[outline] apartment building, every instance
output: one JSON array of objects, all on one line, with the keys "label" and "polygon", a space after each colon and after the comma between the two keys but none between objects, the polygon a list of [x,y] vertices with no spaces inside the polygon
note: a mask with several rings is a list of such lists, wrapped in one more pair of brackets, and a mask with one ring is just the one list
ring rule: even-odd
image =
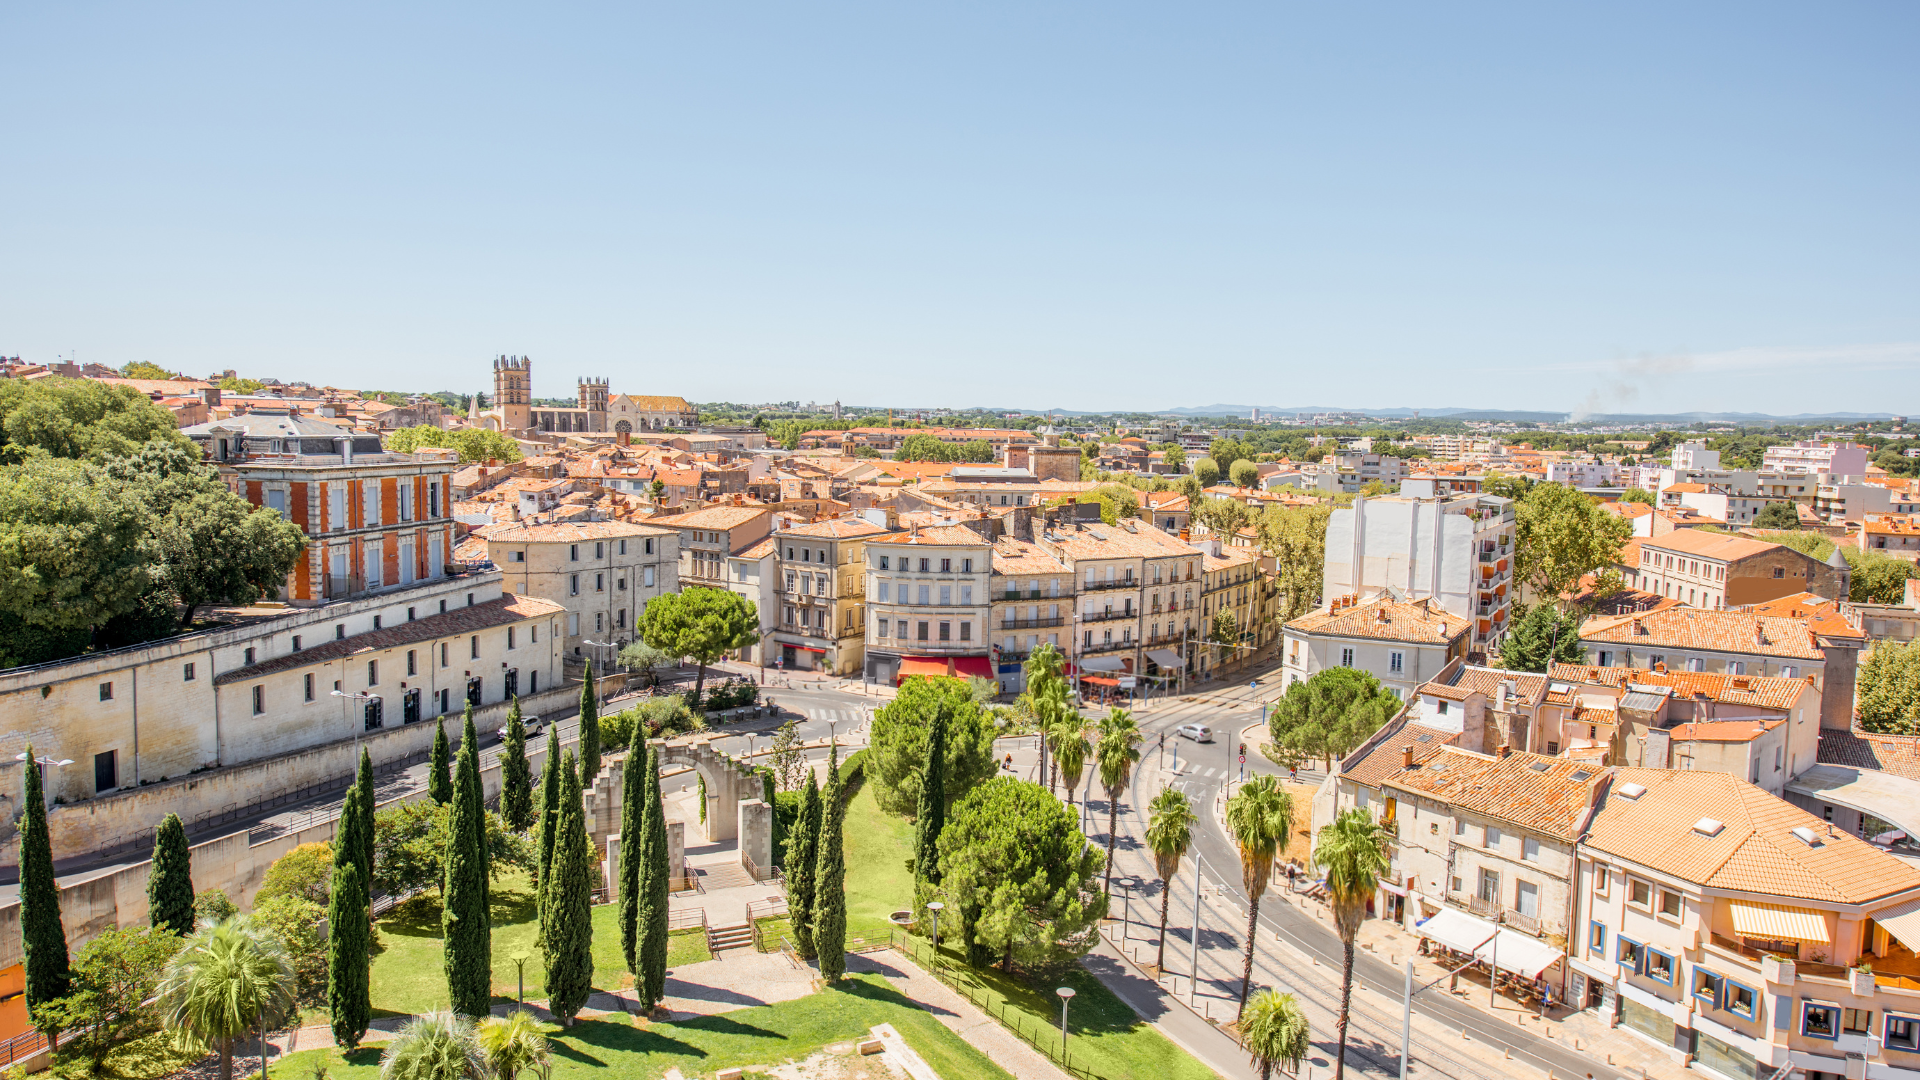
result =
[{"label": "apartment building", "polygon": [[996,676],[989,649],[989,633],[992,544],[978,531],[963,525],[917,526],[864,541],[868,620],[864,668],[867,681],[895,684],[912,675],[959,675],[992,679]]},{"label": "apartment building", "polygon": [[1627,586],[1696,606],[1713,609],[1747,606],[1806,591],[1841,600],[1848,595],[1851,571],[1837,551],[1825,563],[1786,546],[1741,536],[1684,529],[1638,541],[1639,565],[1628,568]]},{"label": "apartment building", "polygon": [[746,550],[772,533],[773,515],[769,509],[758,507],[720,505],[708,507],[673,516],[653,519],[654,524],[675,530],[679,535],[680,564],[679,575],[683,584],[728,588],[728,558],[734,554]]},{"label": "apartment building", "polygon": [[1421,684],[1439,674],[1450,662],[1466,658],[1472,636],[1472,624],[1429,599],[1408,603],[1387,599],[1364,601],[1352,596],[1337,598],[1329,609],[1296,618],[1283,626],[1283,670],[1287,686],[1307,679],[1320,670],[1335,667],[1359,668],[1374,675],[1394,694],[1406,701]]},{"label": "apartment building", "polygon": [[1378,483],[1392,489],[1399,485],[1405,474],[1402,460],[1392,455],[1367,452],[1343,452],[1327,454],[1320,463],[1313,482],[1318,491],[1357,493],[1367,484]]},{"label": "apartment building", "polygon": [[1866,482],[1860,479],[1820,476],[1812,502],[1813,513],[1829,523],[1862,522],[1875,515],[1909,515],[1920,512],[1920,493],[1890,487],[1883,483]]},{"label": "apartment building", "polygon": [[1862,523],[1856,538],[1860,549],[1896,553],[1920,552],[1920,519],[1906,513],[1905,515],[1869,515]]},{"label": "apartment building", "polygon": [[1076,603],[1075,576],[1064,562],[1032,542],[1003,534],[992,542],[990,596],[991,600],[990,631],[997,676],[1006,691],[1019,692],[1025,689],[1024,661],[1042,644],[1052,645],[1065,655],[1072,653],[1073,615]]},{"label": "apartment building", "polygon": [[1920,869],[1736,778],[1720,772],[1618,769],[1580,845],[1568,1003],[1596,1010],[1689,1066],[1735,1080],[1757,1080],[1797,1072],[1812,1080],[1892,1080],[1920,1071]]},{"label": "apartment building", "polygon": [[456,461],[446,453],[401,454],[384,452],[378,435],[362,434],[284,409],[255,411],[182,431],[201,447],[232,489],[253,505],[275,510],[301,529],[310,539],[299,563],[291,571],[281,599],[299,606],[319,605],[445,577],[454,543],[450,488]]},{"label": "apartment building", "polygon": [[1358,596],[1362,601],[1388,595],[1399,601],[1433,600],[1438,607],[1471,623],[1470,649],[1483,654],[1509,629],[1513,586],[1512,565],[1515,519],[1512,501],[1500,496],[1470,493],[1436,498],[1430,485],[1407,481],[1398,497],[1356,498],[1351,508],[1332,511],[1326,533],[1322,588],[1326,597]]},{"label": "apartment building", "polygon": [[[1197,608],[1203,588],[1201,551],[1137,519],[1125,519],[1113,525],[1075,521],[1050,524],[1033,540],[1036,546],[1065,567],[1073,577],[1077,596],[1073,611],[1076,628],[1071,653],[1083,679],[1111,680],[1116,688],[1133,685],[1120,680],[1147,675],[1149,661],[1157,668],[1172,667],[1184,643],[1204,632]],[[1147,656],[1148,651],[1174,653],[1164,664]]]},{"label": "apartment building", "polygon": [[570,657],[595,659],[603,668],[611,664],[615,652],[605,645],[622,645],[634,639],[637,617],[651,599],[680,590],[680,534],[672,529],[620,521],[578,521],[544,522],[529,520],[482,526],[474,535],[484,542],[487,558],[505,573],[509,586],[519,593],[553,602],[565,610],[563,652]]},{"label": "apartment building", "polygon": [[[1258,653],[1278,637],[1278,627],[1273,620],[1274,595],[1271,580],[1261,574],[1258,548],[1224,545],[1216,536],[1198,542],[1202,555],[1203,590],[1197,630],[1192,650],[1196,671],[1203,679],[1248,666]],[[1159,627],[1149,626],[1149,637],[1159,636]]]},{"label": "apartment building", "polygon": [[866,574],[865,543],[891,533],[882,516],[878,522],[862,517],[845,517],[779,529],[773,536],[779,564],[776,576],[780,617],[770,643],[774,664],[787,670],[821,670],[847,676],[860,672],[864,666]]},{"label": "apartment building", "polygon": [[743,647],[732,655],[734,659],[764,667],[771,666],[778,653],[771,639],[780,622],[777,546],[772,535],[753,545],[728,557],[726,564],[730,591],[738,593],[754,607],[759,616],[759,634],[755,644]]},{"label": "apartment building", "polygon": [[1845,731],[1851,727],[1858,652],[1867,643],[1864,636],[1837,614],[1809,620],[1750,613],[1676,607],[1637,614],[1589,619],[1580,629],[1581,644],[1591,664],[1601,667],[1639,668],[1677,672],[1704,672],[1749,677],[1811,678],[1821,697],[1821,726]]},{"label": "apartment building", "polygon": [[1408,714],[1413,721],[1426,726],[1463,734],[1462,744],[1471,748],[1500,746],[1552,756],[1573,745],[1562,737],[1563,722],[1574,706],[1563,692],[1551,691],[1549,680],[1543,675],[1477,666],[1457,660],[1449,662],[1434,677],[1419,685],[1409,699]]},{"label": "apartment building", "polygon": [[1764,451],[1761,471],[1806,474],[1831,474],[1839,476],[1861,476],[1866,473],[1869,454],[1867,448],[1848,442],[1798,441],[1790,445],[1769,447]]}]

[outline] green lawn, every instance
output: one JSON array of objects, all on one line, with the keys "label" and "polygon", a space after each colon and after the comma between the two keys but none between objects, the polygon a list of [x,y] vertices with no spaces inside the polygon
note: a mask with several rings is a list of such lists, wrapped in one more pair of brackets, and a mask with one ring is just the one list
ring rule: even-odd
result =
[{"label": "green lawn", "polygon": [[[1009,1075],[875,975],[852,977],[838,989],[821,991],[801,999],[677,1022],[633,1024],[612,1020],[582,1021],[569,1030],[552,1029],[555,1080],[585,1080],[612,1075],[620,1080],[652,1080],[677,1067],[688,1077],[710,1077],[725,1068],[774,1065],[800,1060],[827,1045],[863,1037],[874,1024],[891,1023],[944,1080],[1011,1080]],[[275,1063],[273,1071],[282,1077],[311,1077],[316,1065],[325,1065],[330,1080],[378,1080],[379,1049],[370,1047],[342,1056],[337,1049],[302,1051]]]},{"label": "green lawn", "polygon": [[[439,906],[418,901],[395,910],[378,921],[382,950],[374,957],[370,978],[374,1015],[416,1014],[448,1007]],[[492,889],[492,919],[493,991],[499,1000],[512,1001],[518,989],[518,973],[512,954],[523,951],[531,954],[525,965],[525,994],[530,999],[545,998],[543,959],[534,945],[537,927],[534,900],[528,877],[517,872],[502,878]],[[593,907],[594,987],[611,991],[633,985],[621,953],[616,904]],[[674,934],[669,940],[669,969],[710,959],[703,933]]]},{"label": "green lawn", "polygon": [[[1071,1062],[1109,1080],[1210,1080],[1215,1074],[1150,1026],[1086,970],[1075,965],[1061,981],[1077,990],[1069,1016]],[[846,822],[848,935],[884,939],[893,928],[885,916],[912,903],[913,883],[908,864],[914,840],[911,823],[882,812],[864,785],[849,805]],[[1054,982],[1037,989],[996,969],[967,969],[956,951],[943,947],[944,965],[973,989],[975,1002],[1006,1026],[1044,1040],[1048,1031],[1057,1040],[1059,1014]],[[921,966],[931,963],[931,951],[924,940],[916,939]]]}]

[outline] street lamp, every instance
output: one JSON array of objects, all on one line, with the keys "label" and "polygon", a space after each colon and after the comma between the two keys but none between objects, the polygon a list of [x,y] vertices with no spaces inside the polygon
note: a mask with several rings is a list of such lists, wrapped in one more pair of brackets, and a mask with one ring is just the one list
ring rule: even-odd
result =
[{"label": "street lamp", "polygon": [[[597,642],[582,638],[582,644],[593,648],[607,648],[611,650],[617,650],[619,646],[610,642]],[[595,700],[597,705],[604,705],[604,700],[599,696],[597,684],[594,688]],[[610,659],[607,665],[602,669],[603,673],[612,666],[613,661]],[[617,656],[617,652],[609,655]]]},{"label": "street lamp", "polygon": [[932,933],[934,953],[936,964],[938,957],[938,915],[944,908],[944,903],[939,901],[932,901],[926,906],[932,915]]},{"label": "street lamp", "polygon": [[1062,1001],[1062,1018],[1061,1022],[1062,1044],[1062,1057],[1064,1062],[1066,1057],[1068,1005],[1076,992],[1072,987],[1060,987],[1055,991]]},{"label": "street lamp", "polygon": [[522,950],[510,954],[510,958],[517,964],[519,986],[517,997],[519,1004],[524,1005],[524,965],[530,958],[532,953],[528,950]]},{"label": "street lamp", "polygon": [[[47,806],[51,806],[51,792],[46,788],[44,774],[46,766],[62,767],[73,764],[73,759],[55,759],[49,756],[38,756],[33,759],[34,764],[40,767],[43,790],[43,800]],[[27,756],[25,752],[14,755],[14,760],[23,762],[27,760]]]},{"label": "street lamp", "polygon": [[[330,692],[332,696],[346,698],[359,699],[365,701],[382,701],[382,696],[365,691],[357,692],[348,692],[335,689]],[[353,737],[357,747],[358,738],[361,731],[366,729],[366,725],[364,715],[361,729],[354,729]]]}]

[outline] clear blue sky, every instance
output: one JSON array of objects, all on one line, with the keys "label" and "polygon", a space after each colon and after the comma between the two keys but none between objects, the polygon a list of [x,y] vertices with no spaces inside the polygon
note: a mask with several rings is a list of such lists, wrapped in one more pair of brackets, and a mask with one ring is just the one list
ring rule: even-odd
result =
[{"label": "clear blue sky", "polygon": [[375,389],[484,389],[491,355],[531,354],[540,395],[568,396],[578,374],[608,376],[617,390],[716,398],[1123,409],[1208,404],[1920,412],[1919,5],[1888,3],[1243,5],[974,3],[579,5],[6,4],[0,14],[9,63],[0,108],[0,354],[252,373]]}]

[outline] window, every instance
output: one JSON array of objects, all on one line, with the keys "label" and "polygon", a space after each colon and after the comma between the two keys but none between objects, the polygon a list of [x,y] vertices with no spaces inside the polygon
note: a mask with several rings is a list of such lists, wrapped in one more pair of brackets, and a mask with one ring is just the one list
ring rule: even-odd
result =
[{"label": "window", "polygon": [[963,605],[971,605],[973,602],[971,584],[964,583],[959,586],[960,603]]},{"label": "window", "polygon": [[191,663],[186,663],[183,669],[183,681],[195,681],[196,675],[195,664]]},{"label": "window", "polygon": [[930,625],[928,621],[919,621],[917,625],[917,640],[924,641],[929,640],[929,631]]},{"label": "window", "polygon": [[1662,890],[1660,894],[1660,899],[1659,909],[1661,914],[1676,919],[1680,917],[1682,904],[1680,894],[1672,891]]},{"label": "window", "polygon": [[604,577],[604,573],[595,573],[595,592],[605,592]]},{"label": "window", "polygon": [[596,542],[594,555],[595,559],[599,559],[604,558],[605,548],[604,542]]},{"label": "window", "polygon": [[1390,673],[1400,673],[1403,669],[1403,652],[1394,651],[1390,653],[1389,662]]},{"label": "window", "polygon": [[1920,1049],[1920,1019],[1888,1013],[1885,1018],[1884,1043],[1889,1048],[1912,1050]]},{"label": "window", "polygon": [[959,625],[959,629],[960,633],[959,640],[964,641],[971,641],[971,621],[962,621]]},{"label": "window", "polygon": [[1644,974],[1651,978],[1669,985],[1674,984],[1675,962],[1673,956],[1652,948],[1646,948]]},{"label": "window", "polygon": [[1607,895],[1610,876],[1610,870],[1604,865],[1594,864],[1592,875],[1592,886],[1595,896],[1605,897]]},{"label": "window", "polygon": [[1785,572],[1783,567],[1773,567],[1772,577],[1776,579],[1784,578]]},{"label": "window", "polygon": [[596,612],[594,620],[596,633],[603,632],[604,628],[604,612]]},{"label": "window", "polygon": [[302,639],[300,635],[294,635],[291,640],[291,649],[295,652],[301,651],[302,647]]},{"label": "window", "polygon": [[306,673],[303,678],[304,701],[311,702],[315,700],[315,679],[313,673]]},{"label": "window", "polygon": [[940,573],[951,573],[951,559],[944,558],[940,560]]},{"label": "window", "polygon": [[478,659],[480,655],[479,640],[477,635],[470,636],[470,658],[474,659]]},{"label": "window", "polygon": [[1873,1014],[1872,1010],[1850,1008],[1842,1009],[1842,1032],[1851,1035],[1870,1035],[1871,1031]]},{"label": "window", "polygon": [[1437,702],[1437,714],[1443,716],[1448,714],[1450,702],[1443,700]]},{"label": "window", "polygon": [[98,699],[103,702],[113,700],[113,685],[111,681],[98,684]]},{"label": "window", "polygon": [[257,685],[252,688],[252,712],[255,716],[265,713],[264,692],[264,686]]},{"label": "window", "polygon": [[939,585],[940,595],[940,606],[951,606],[952,602],[952,586],[945,584]]},{"label": "window", "polygon": [[1750,1021],[1756,1017],[1757,992],[1753,988],[1727,980],[1724,987],[1722,1008]]},{"label": "window", "polygon": [[1604,955],[1605,951],[1607,932],[1607,928],[1604,924],[1597,922],[1590,922],[1589,929],[1589,949],[1592,953]]},{"label": "window", "polygon": [[1726,980],[1724,976],[1696,966],[1693,970],[1692,996],[1711,1008],[1719,1007]]},{"label": "window", "polygon": [[579,561],[579,544],[570,545],[570,561]]},{"label": "window", "polygon": [[569,581],[569,595],[579,595],[579,574],[571,574]]},{"label": "window", "polygon": [[1616,938],[1616,959],[1618,964],[1637,973],[1643,964],[1647,946],[1619,934]]},{"label": "window", "polygon": [[1467,832],[1467,823],[1463,820],[1456,820],[1454,823],[1454,835],[1459,836],[1465,836]]},{"label": "window", "polygon": [[1537,918],[1539,913],[1538,885],[1532,882],[1520,881],[1516,883],[1515,908],[1522,915],[1531,918]]},{"label": "window", "polygon": [[1485,833],[1485,846],[1490,849],[1497,849],[1501,846],[1503,835],[1500,829],[1496,827],[1488,826]]},{"label": "window", "polygon": [[952,624],[948,621],[941,621],[939,624],[939,641],[946,641],[951,640],[951,630]]},{"label": "window", "polygon": [[1838,1036],[1839,1011],[1836,1006],[1807,1001],[1804,1006],[1803,1019],[1803,1035],[1816,1038],[1834,1039]]},{"label": "window", "polygon": [[1540,858],[1540,844],[1536,838],[1523,838],[1521,858],[1525,861],[1538,862]]},{"label": "window", "polygon": [[886,570],[890,569],[890,557],[883,555],[879,557],[878,565],[878,569],[882,570]]},{"label": "window", "polygon": [[1628,904],[1644,909],[1650,908],[1652,899],[1652,886],[1647,882],[1632,878],[1629,883],[1629,889]]},{"label": "window", "polygon": [[1351,648],[1343,648],[1342,653],[1341,666],[1349,668],[1353,666],[1354,658],[1354,650]]},{"label": "window", "polygon": [[889,623],[887,619],[880,619],[876,621],[877,636],[883,638],[888,637]]},{"label": "window", "polygon": [[929,572],[930,560],[926,558],[920,558],[918,564],[919,572],[924,573]]},{"label": "window", "polygon": [[895,625],[896,637],[905,640],[908,636],[907,622],[904,620],[897,620]]},{"label": "window", "polygon": [[439,645],[439,659],[440,665],[442,668],[449,666],[448,644],[444,642]]},{"label": "window", "polygon": [[624,538],[618,541],[618,553],[621,555],[627,555],[627,542]]},{"label": "window", "polygon": [[374,660],[367,661],[367,685],[371,687],[379,685],[378,672],[378,661]]}]

